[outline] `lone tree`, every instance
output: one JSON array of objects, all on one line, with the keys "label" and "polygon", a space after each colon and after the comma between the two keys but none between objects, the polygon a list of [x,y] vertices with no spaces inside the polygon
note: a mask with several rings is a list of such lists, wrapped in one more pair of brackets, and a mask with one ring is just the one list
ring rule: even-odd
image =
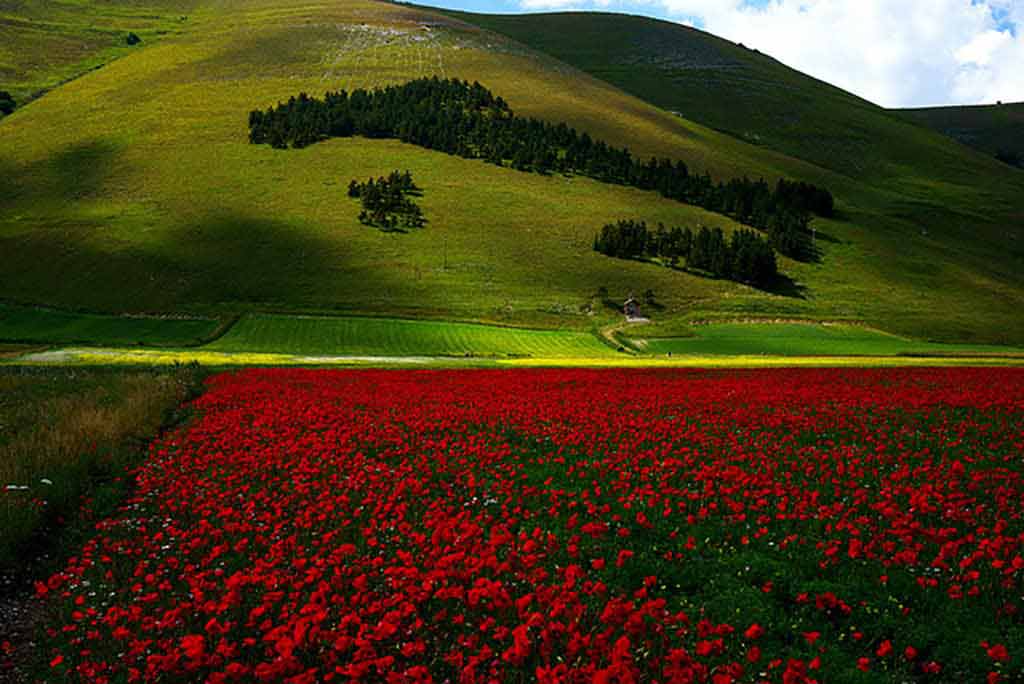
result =
[{"label": "lone tree", "polygon": [[142,42],[141,38],[137,34],[133,32],[129,32],[126,38],[126,42],[129,46],[133,46],[138,44]]},{"label": "lone tree", "polygon": [[0,115],[7,115],[13,112],[16,107],[16,103],[8,91],[0,91]]}]

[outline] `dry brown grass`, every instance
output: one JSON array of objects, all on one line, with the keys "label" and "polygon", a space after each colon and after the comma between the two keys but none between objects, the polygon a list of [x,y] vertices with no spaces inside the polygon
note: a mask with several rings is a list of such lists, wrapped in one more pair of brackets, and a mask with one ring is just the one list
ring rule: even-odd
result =
[{"label": "dry brown grass", "polygon": [[46,347],[25,345],[0,343],[0,359],[8,359],[16,357],[29,352],[42,350]]},{"label": "dry brown grass", "polygon": [[85,494],[120,476],[142,452],[142,445],[165,425],[169,413],[196,391],[198,381],[195,369],[179,368],[163,370],[114,371],[101,369],[19,369],[0,372],[0,565],[14,561],[29,541],[76,510]]}]

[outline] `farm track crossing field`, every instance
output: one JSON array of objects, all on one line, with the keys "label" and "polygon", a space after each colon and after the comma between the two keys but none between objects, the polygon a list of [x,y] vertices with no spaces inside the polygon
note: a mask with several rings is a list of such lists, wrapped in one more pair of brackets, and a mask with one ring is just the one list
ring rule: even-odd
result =
[{"label": "farm track crossing field", "polygon": [[591,333],[572,331],[533,330],[438,321],[421,321],[392,319],[251,315],[243,318],[225,335],[203,349],[218,352],[284,352],[301,355],[464,356],[523,356],[556,357],[590,356],[599,358],[621,356]]},{"label": "farm track crossing field", "polygon": [[550,370],[504,371],[319,371],[275,369],[221,374],[193,405],[198,419],[157,441],[135,476],[136,493],[58,573],[36,587],[49,611],[39,670],[46,678],[74,681],[172,681],[605,682],[1013,682],[1023,677],[1024,489],[1024,369],[698,371]]}]

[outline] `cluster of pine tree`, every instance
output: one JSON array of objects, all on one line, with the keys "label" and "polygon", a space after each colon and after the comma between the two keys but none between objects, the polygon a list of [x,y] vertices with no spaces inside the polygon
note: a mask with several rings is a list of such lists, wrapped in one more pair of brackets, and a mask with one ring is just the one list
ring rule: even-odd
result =
[{"label": "cluster of pine tree", "polygon": [[0,91],[0,116],[4,116],[13,112],[16,107],[16,103],[8,91]]},{"label": "cluster of pine tree", "polygon": [[1009,150],[1002,150],[996,153],[996,159],[1006,164],[1024,169],[1024,158],[1016,152]]},{"label": "cluster of pine tree", "polygon": [[265,111],[252,111],[249,116],[250,142],[278,147],[303,147],[326,138],[356,136],[397,139],[431,149],[525,171],[575,173],[602,181],[657,191],[663,196],[735,217],[739,222],[770,232],[777,249],[799,260],[813,257],[808,226],[811,211],[827,217],[833,214],[833,197],[827,190],[801,182],[780,181],[773,189],[764,180],[734,179],[726,183],[714,183],[708,174],[691,174],[684,162],[665,159],[635,160],[628,149],[618,149],[562,123],[557,124],[516,116],[505,102],[480,84],[434,78],[415,80],[402,85],[366,90],[328,92],[322,100],[302,94]]},{"label": "cluster of pine tree", "polygon": [[363,208],[359,215],[359,222],[387,230],[395,230],[401,228],[422,228],[426,222],[420,207],[409,198],[421,194],[420,190],[415,184],[409,171],[402,172],[395,170],[389,176],[376,179],[371,178],[363,184],[352,179],[348,188],[348,197],[360,199]]},{"label": "cluster of pine tree", "polygon": [[778,275],[775,253],[770,244],[756,232],[744,228],[734,232],[728,240],[720,228],[710,229],[702,226],[695,234],[691,229],[674,227],[668,231],[662,223],[653,231],[642,221],[626,220],[604,226],[594,240],[594,250],[616,258],[662,258],[674,267],[682,261],[689,267],[710,273],[717,277],[729,279],[758,287],[769,287]]}]

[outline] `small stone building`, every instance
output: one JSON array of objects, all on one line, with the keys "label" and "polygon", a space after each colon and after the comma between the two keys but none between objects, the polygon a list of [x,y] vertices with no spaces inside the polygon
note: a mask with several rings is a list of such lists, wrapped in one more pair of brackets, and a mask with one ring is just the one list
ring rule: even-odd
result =
[{"label": "small stone building", "polygon": [[639,304],[631,294],[624,303],[623,308],[623,312],[627,319],[639,318],[641,315]]}]

